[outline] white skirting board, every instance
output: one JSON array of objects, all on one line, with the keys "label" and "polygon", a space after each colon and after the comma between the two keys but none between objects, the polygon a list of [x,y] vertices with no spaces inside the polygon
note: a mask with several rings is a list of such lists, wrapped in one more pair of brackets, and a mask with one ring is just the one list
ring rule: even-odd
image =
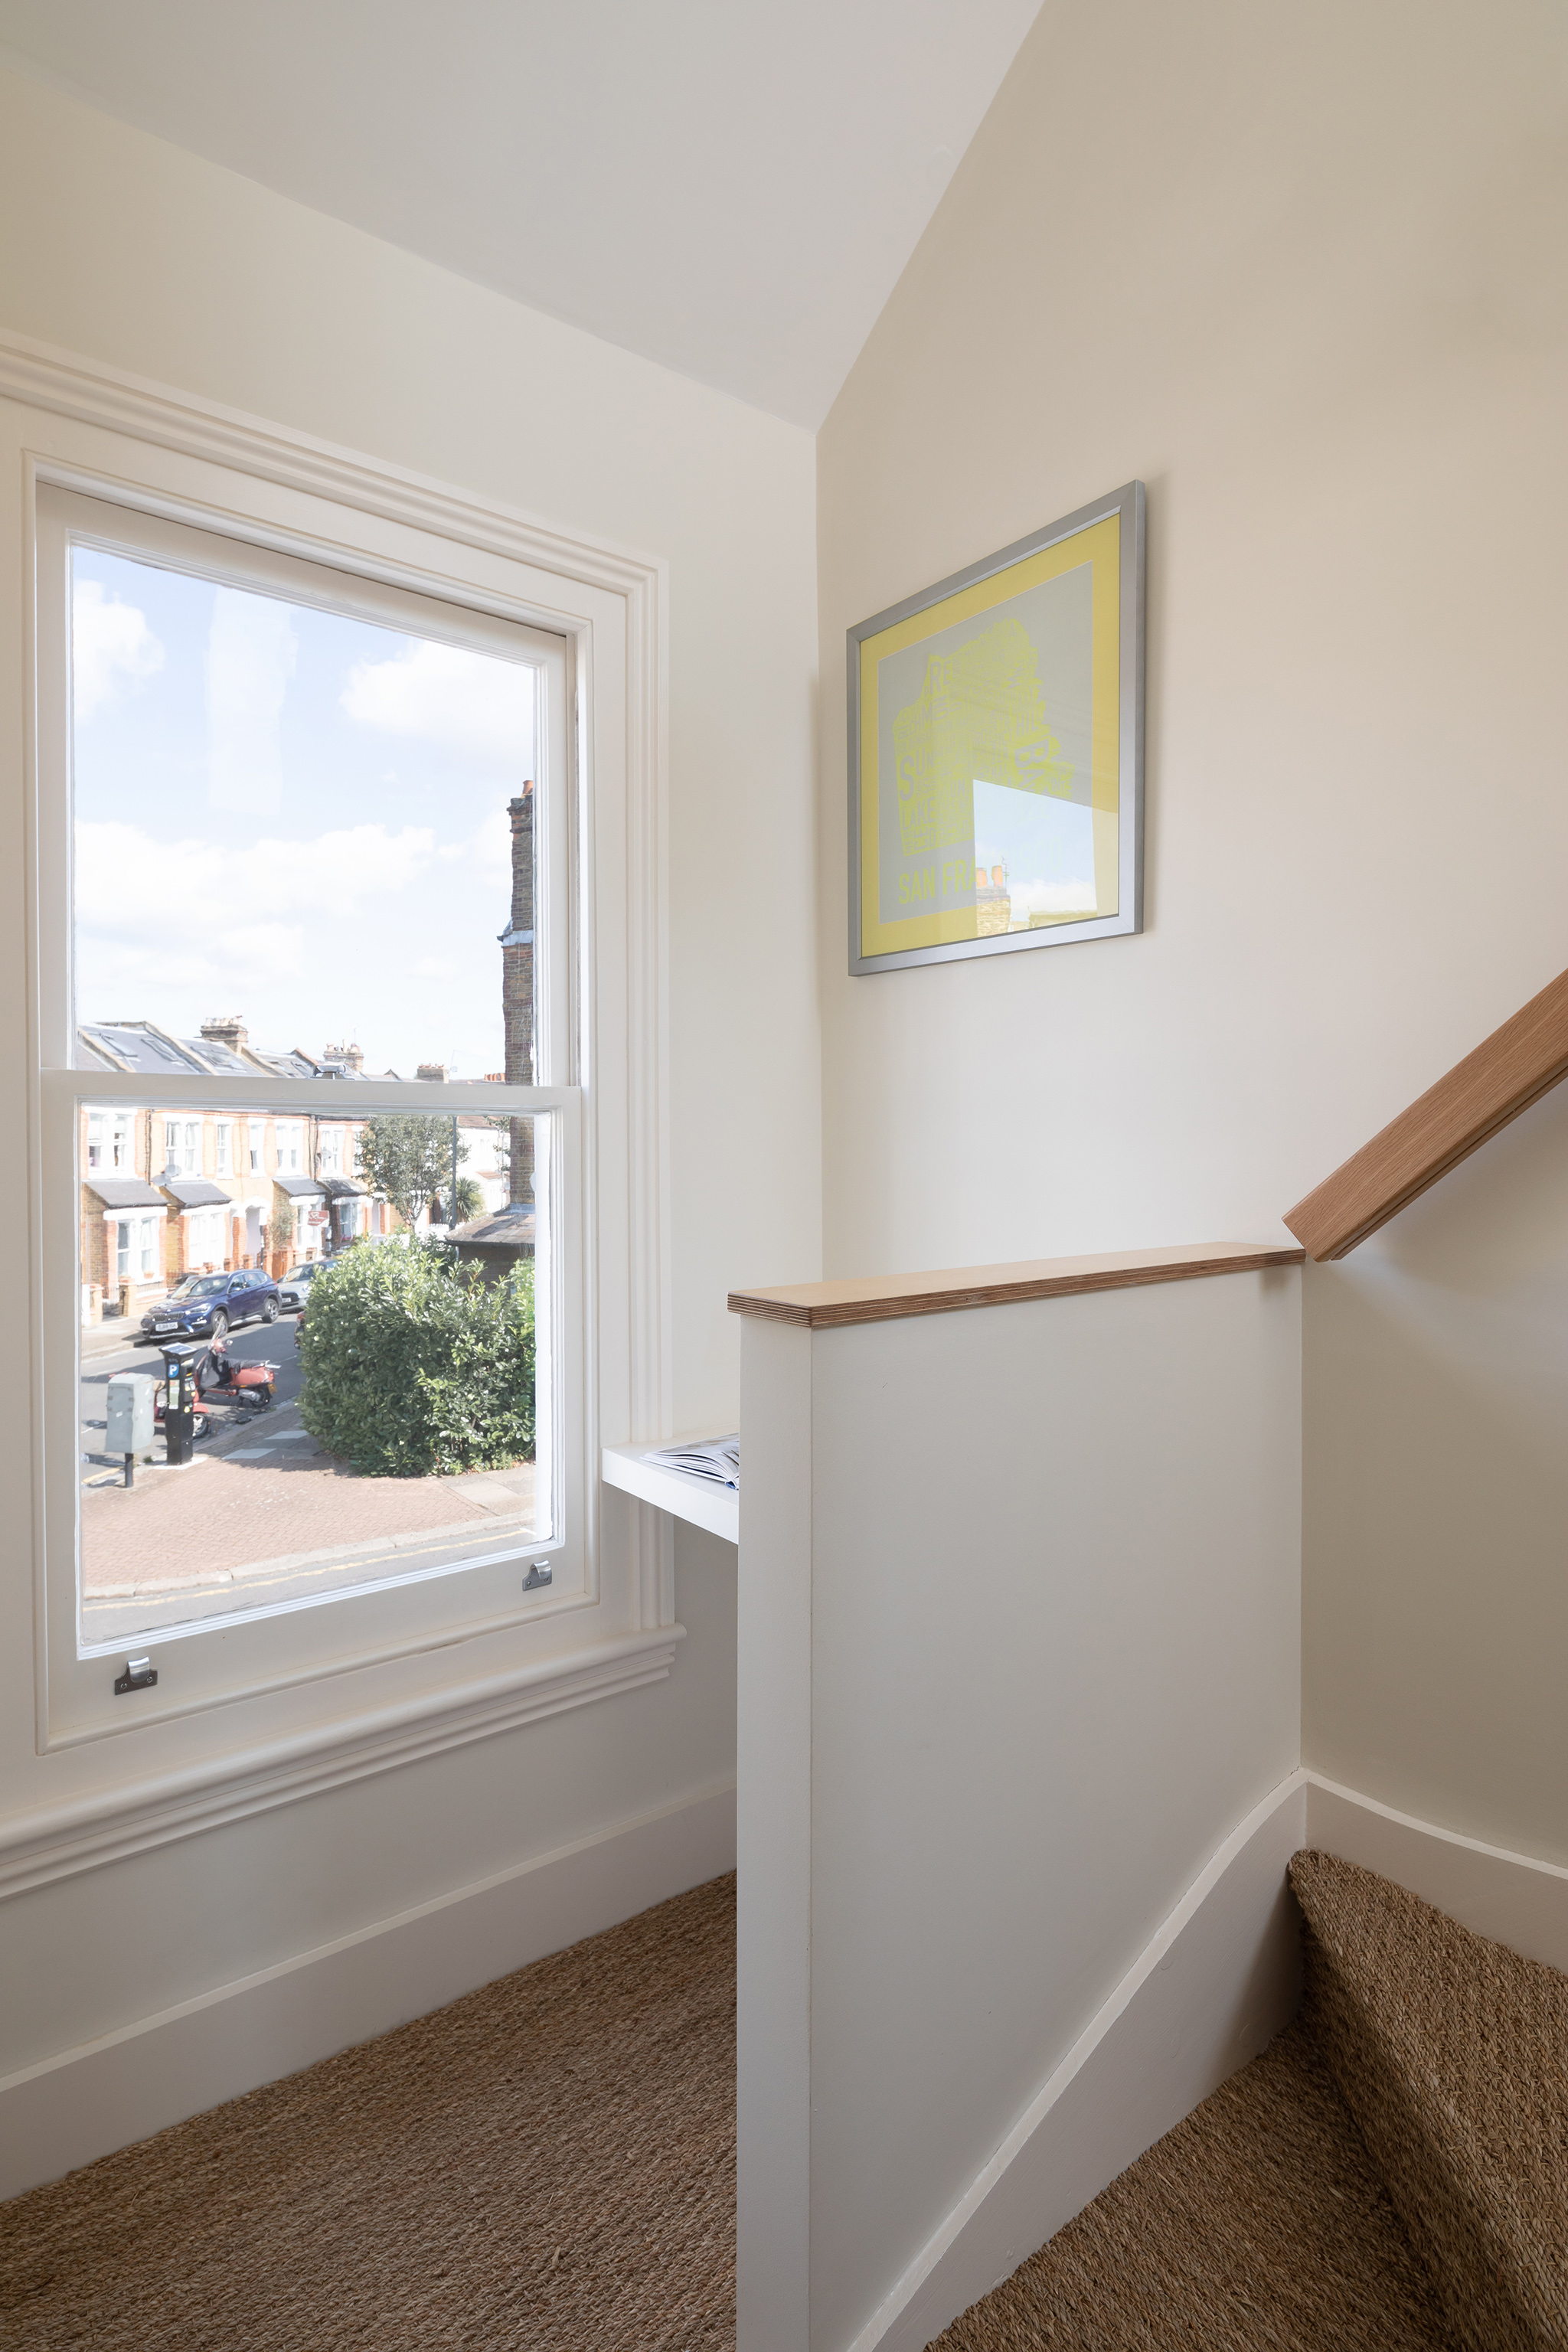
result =
[{"label": "white skirting board", "polygon": [[1293,2012],[1299,1991],[1299,1930],[1284,1873],[1294,1851],[1313,1844],[1389,1877],[1479,1932],[1568,1972],[1568,1871],[1443,1831],[1300,1769],[1278,1788],[1229,1838],[847,2351],[921,2352],[953,2318],[987,2293],[1268,2040]]},{"label": "white skirting board", "polygon": [[407,2021],[732,1868],[736,1853],[733,1784],[658,1810],[368,1927],[0,2080],[0,2199],[14,2195]]}]

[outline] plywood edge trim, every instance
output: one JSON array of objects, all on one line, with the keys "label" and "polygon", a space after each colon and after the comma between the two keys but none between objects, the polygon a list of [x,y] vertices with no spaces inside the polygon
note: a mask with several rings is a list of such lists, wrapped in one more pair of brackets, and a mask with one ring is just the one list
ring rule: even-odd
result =
[{"label": "plywood edge trim", "polygon": [[1255,1247],[1217,1249],[1211,1255],[1152,1259],[1141,1264],[1089,1260],[1044,1261],[1028,1275],[985,1281],[984,1269],[976,1269],[977,1279],[919,1287],[916,1276],[906,1289],[891,1283],[886,1290],[862,1298],[813,1298],[810,1286],[795,1292],[733,1292],[728,1298],[728,1311],[759,1319],[815,1329],[968,1309],[1300,1265],[1307,1254],[1301,1247],[1262,1245]]},{"label": "plywood edge trim", "polygon": [[1568,978],[1561,974],[1290,1209],[1282,1220],[1316,1262],[1331,1262],[1348,1254],[1568,1076]]}]

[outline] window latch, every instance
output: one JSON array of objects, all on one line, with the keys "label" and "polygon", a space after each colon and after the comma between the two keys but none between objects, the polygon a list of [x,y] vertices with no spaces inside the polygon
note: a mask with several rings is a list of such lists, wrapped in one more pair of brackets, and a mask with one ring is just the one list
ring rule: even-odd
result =
[{"label": "window latch", "polygon": [[550,1586],[552,1582],[552,1565],[547,1561],[536,1561],[531,1565],[528,1576],[523,1580],[522,1589],[525,1592]]},{"label": "window latch", "polygon": [[114,1695],[123,1695],[154,1686],[158,1681],[157,1671],[153,1667],[149,1656],[128,1659],[124,1671],[116,1679],[113,1685]]}]

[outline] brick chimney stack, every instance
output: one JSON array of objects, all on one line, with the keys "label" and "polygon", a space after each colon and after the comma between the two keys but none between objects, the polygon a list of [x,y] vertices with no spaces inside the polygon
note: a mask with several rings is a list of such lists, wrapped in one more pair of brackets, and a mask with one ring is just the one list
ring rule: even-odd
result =
[{"label": "brick chimney stack", "polygon": [[[510,1084],[533,1084],[534,853],[533,846],[533,785],[531,780],[509,803],[511,835],[512,892],[510,928],[499,937],[503,953],[502,1004],[505,1047],[505,1078]],[[510,1121],[510,1201],[514,1204],[529,1202],[533,1195],[533,1129],[531,1118]]]},{"label": "brick chimney stack", "polygon": [[209,1016],[201,1023],[201,1034],[204,1039],[222,1044],[237,1053],[247,1042],[248,1032],[240,1014]]},{"label": "brick chimney stack", "polygon": [[324,1046],[321,1058],[326,1065],[350,1069],[357,1074],[363,1068],[363,1052],[357,1043]]}]

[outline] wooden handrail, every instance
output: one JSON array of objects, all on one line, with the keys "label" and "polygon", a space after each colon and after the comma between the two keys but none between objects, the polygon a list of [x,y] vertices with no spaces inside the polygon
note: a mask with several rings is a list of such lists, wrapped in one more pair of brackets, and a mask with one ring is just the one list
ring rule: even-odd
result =
[{"label": "wooden handrail", "polygon": [[1276,1244],[1184,1244],[1167,1248],[1010,1264],[896,1276],[780,1286],[730,1294],[730,1312],[812,1328],[827,1328],[1301,1264],[1302,1250]]},{"label": "wooden handrail", "polygon": [[1568,972],[1563,972],[1299,1202],[1283,1219],[1315,1262],[1342,1258],[1568,1075]]}]

